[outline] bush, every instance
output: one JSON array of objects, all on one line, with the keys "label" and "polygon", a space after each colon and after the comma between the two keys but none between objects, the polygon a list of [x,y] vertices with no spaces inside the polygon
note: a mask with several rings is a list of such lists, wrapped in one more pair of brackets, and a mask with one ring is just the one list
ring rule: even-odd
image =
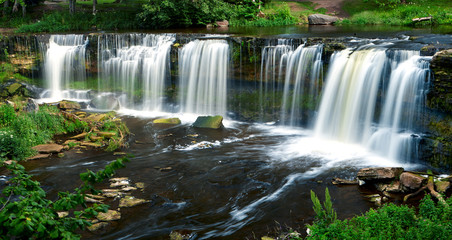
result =
[{"label": "bush", "polygon": [[419,206],[419,214],[411,207],[404,205],[387,204],[377,210],[371,209],[363,215],[354,217],[349,220],[335,220],[327,209],[331,209],[327,202],[329,202],[328,197],[325,203],[325,211],[316,197],[313,198],[314,208],[317,216],[315,222],[311,225],[307,225],[310,230],[310,234],[306,239],[450,239],[452,232],[452,198],[447,199],[447,205],[436,203],[431,199],[429,195],[425,195]]}]

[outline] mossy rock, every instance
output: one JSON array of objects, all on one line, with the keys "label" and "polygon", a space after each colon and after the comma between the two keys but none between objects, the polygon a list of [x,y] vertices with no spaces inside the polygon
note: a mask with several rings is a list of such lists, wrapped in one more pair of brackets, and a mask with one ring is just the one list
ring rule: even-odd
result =
[{"label": "mossy rock", "polygon": [[193,127],[200,128],[205,128],[216,129],[223,128],[223,123],[222,125],[223,117],[219,115],[215,116],[201,116],[197,118],[193,125]]},{"label": "mossy rock", "polygon": [[177,125],[181,124],[181,120],[178,118],[167,118],[165,119],[155,119],[153,122],[153,124],[166,124]]},{"label": "mossy rock", "polygon": [[76,102],[64,100],[58,103],[58,108],[61,109],[66,110],[70,109],[74,109],[77,110],[81,108],[80,104]]},{"label": "mossy rock", "polygon": [[14,83],[10,85],[7,88],[8,93],[11,95],[16,95],[14,94],[18,92],[18,91],[23,85],[19,83]]}]

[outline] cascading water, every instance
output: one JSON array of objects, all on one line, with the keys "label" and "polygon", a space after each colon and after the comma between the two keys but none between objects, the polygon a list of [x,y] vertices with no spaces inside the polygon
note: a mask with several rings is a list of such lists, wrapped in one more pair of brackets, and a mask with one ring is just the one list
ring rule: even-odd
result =
[{"label": "cascading water", "polygon": [[[368,45],[354,51],[347,49],[336,53],[332,56],[325,87],[314,132],[317,137],[332,139],[349,143],[356,143],[366,146],[386,157],[396,160],[405,159],[407,152],[411,152],[412,140],[411,133],[406,133],[405,129],[410,129],[414,127],[411,121],[422,105],[428,68],[428,63],[418,56],[418,51],[396,50],[393,58],[388,57],[390,51],[385,46],[378,46]],[[379,122],[376,127],[373,126],[378,110],[379,94],[383,94],[387,91]],[[384,81],[388,71],[390,75],[388,84]],[[406,122],[402,124],[402,115]]]},{"label": "cascading water", "polygon": [[82,35],[52,35],[50,38],[46,53],[45,62],[45,73],[47,88],[50,90],[43,94],[42,98],[50,98],[53,100],[60,100],[64,98],[73,99],[87,99],[86,91],[82,92],[84,93],[68,90],[75,87],[70,85],[72,83],[79,82],[85,85],[86,75],[86,47],[89,41]]},{"label": "cascading water", "polygon": [[299,46],[295,51],[287,53],[287,64],[285,76],[285,80],[281,116],[281,120],[287,125],[295,126],[302,118],[302,113],[315,109],[317,100],[320,93],[322,80],[321,78],[323,69],[322,56],[323,45],[319,45],[307,47]]},{"label": "cascading water", "polygon": [[[162,111],[165,86],[170,85],[165,83],[169,77],[169,53],[171,46],[175,39],[174,34],[163,34],[159,35],[149,34],[132,34],[128,35],[111,35],[99,36],[98,42],[99,60],[99,70],[100,74],[99,83],[99,91],[106,92],[120,92],[120,106],[137,110],[150,111]],[[103,96],[109,96],[104,94]]]},{"label": "cascading water", "polygon": [[195,40],[185,45],[179,52],[179,61],[180,99],[181,111],[186,113],[207,114],[211,115],[214,114],[225,115],[226,111],[227,76],[229,63],[229,44],[224,40]]},{"label": "cascading water", "polygon": [[[266,105],[266,101],[273,101],[272,106],[274,110],[276,106],[280,106],[281,123],[284,125],[299,125],[301,119],[303,119],[303,113],[306,113],[309,109],[313,110],[316,106],[316,102],[321,89],[322,75],[323,65],[321,57],[322,55],[323,45],[318,45],[306,47],[303,44],[294,50],[290,40],[281,38],[276,46],[268,46],[262,49],[261,75],[260,94],[260,104],[262,107]],[[277,92],[282,92],[282,97],[276,97]]]}]

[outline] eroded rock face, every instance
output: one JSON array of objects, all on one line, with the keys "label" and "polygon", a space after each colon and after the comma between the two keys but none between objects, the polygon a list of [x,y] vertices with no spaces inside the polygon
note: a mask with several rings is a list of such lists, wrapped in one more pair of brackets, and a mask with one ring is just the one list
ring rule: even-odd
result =
[{"label": "eroded rock face", "polygon": [[387,180],[391,180],[396,178],[400,176],[404,169],[399,167],[378,167],[374,168],[366,168],[360,169],[357,175],[358,180],[368,181]]},{"label": "eroded rock face", "polygon": [[412,173],[406,172],[405,172],[400,175],[400,181],[404,187],[405,187],[411,190],[415,190],[420,188],[426,180],[427,179],[423,177]]},{"label": "eroded rock face", "polygon": [[321,14],[313,14],[308,16],[308,21],[310,25],[327,25],[332,24],[339,20],[337,17]]},{"label": "eroded rock face", "polygon": [[452,113],[452,49],[448,49],[436,53],[433,57],[430,64],[430,68],[433,70],[434,78],[427,97],[429,107],[443,112]]}]

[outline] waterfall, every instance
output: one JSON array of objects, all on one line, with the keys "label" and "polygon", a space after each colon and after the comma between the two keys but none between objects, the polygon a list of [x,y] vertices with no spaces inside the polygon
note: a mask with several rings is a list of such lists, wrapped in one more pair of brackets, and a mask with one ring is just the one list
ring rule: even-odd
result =
[{"label": "waterfall", "polygon": [[119,93],[121,106],[137,110],[150,111],[162,111],[163,109],[165,86],[170,85],[165,83],[169,76],[169,53],[171,46],[175,39],[174,34],[163,34],[159,35],[149,34],[131,34],[127,35],[111,35],[99,36],[98,42],[99,62],[99,70],[100,74],[99,83],[99,91],[106,92],[114,92]]},{"label": "waterfall", "polygon": [[321,74],[323,70],[322,55],[323,45],[319,45],[307,47],[301,45],[294,51],[289,52],[287,55],[287,62],[283,98],[282,104],[281,119],[284,124],[294,126],[303,118],[302,116],[303,112],[315,109],[318,96],[319,96],[321,88]]},{"label": "waterfall", "polygon": [[292,43],[289,39],[279,39],[277,46],[265,46],[262,51],[261,69],[260,96],[261,116],[267,107],[273,110],[278,109],[282,125],[299,125],[302,120],[309,121],[309,119],[303,119],[309,110],[314,110],[321,89],[323,65],[322,58],[323,45],[308,46],[300,45],[294,50]]},{"label": "waterfall", "polygon": [[[42,97],[50,98],[54,100],[60,100],[64,98],[75,99],[78,97],[74,91],[67,91],[75,86],[70,85],[78,82],[84,85],[86,78],[86,47],[89,41],[82,35],[52,35],[50,38],[46,53],[45,62],[45,70],[46,84],[49,91]],[[87,97],[84,94],[83,97]]]},{"label": "waterfall", "polygon": [[[361,144],[386,157],[397,160],[404,159],[407,153],[412,151],[415,140],[409,130],[414,128],[413,120],[422,107],[428,67],[428,62],[419,57],[419,52],[406,50],[389,50],[385,47],[369,45],[356,50],[348,49],[333,54],[330,65],[314,131],[317,137],[333,139],[343,142]],[[379,106],[383,100],[383,107]]]},{"label": "waterfall", "polygon": [[213,115],[217,114],[225,116],[226,112],[227,77],[229,62],[229,46],[226,40],[194,40],[184,46],[179,52],[179,57],[180,103],[182,112]]}]

